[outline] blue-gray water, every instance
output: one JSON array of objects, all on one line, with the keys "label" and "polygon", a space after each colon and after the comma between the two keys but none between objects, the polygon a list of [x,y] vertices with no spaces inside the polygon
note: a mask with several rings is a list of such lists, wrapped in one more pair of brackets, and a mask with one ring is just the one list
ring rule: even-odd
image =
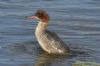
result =
[{"label": "blue-gray water", "polygon": [[[40,66],[70,66],[77,61],[84,61],[95,62],[100,63],[100,0],[0,0],[0,66],[35,66],[33,65]],[[33,15],[36,11],[38,9],[45,9],[49,14],[51,18],[48,27],[49,25],[48,30],[50,30],[56,32],[65,42],[70,48],[74,51],[72,55],[67,57],[49,56],[43,52],[41,50],[39,46],[35,37],[34,33],[37,23],[37,21],[35,20],[30,20],[26,18],[26,16]]]}]

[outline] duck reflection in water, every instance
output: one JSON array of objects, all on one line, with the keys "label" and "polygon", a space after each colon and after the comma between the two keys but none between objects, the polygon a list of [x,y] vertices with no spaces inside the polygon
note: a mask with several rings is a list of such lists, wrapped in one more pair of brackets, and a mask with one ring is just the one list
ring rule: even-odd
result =
[{"label": "duck reflection in water", "polygon": [[[69,56],[63,55],[57,55],[49,54],[46,52],[41,52],[41,53],[38,58],[36,63],[35,66],[50,66],[54,63],[58,62],[62,63],[60,62],[66,60],[67,59],[65,58]],[[57,66],[59,66],[58,64]]]}]

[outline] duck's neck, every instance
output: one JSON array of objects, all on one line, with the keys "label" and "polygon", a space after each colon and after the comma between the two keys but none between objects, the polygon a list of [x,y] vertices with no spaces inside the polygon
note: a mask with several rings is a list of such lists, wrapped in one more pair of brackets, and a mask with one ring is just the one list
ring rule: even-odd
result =
[{"label": "duck's neck", "polygon": [[36,31],[35,30],[36,34],[38,32],[44,32],[42,31],[46,30],[47,26],[47,23],[40,21],[39,20],[38,26],[37,24]]}]

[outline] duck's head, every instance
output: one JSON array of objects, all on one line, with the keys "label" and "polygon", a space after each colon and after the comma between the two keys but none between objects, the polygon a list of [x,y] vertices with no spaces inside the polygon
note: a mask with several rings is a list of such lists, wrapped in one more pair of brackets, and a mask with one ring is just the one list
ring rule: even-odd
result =
[{"label": "duck's head", "polygon": [[37,11],[34,15],[27,17],[30,19],[35,19],[33,18],[40,20],[41,22],[48,23],[49,19],[49,17],[46,11],[42,10],[37,10]]}]

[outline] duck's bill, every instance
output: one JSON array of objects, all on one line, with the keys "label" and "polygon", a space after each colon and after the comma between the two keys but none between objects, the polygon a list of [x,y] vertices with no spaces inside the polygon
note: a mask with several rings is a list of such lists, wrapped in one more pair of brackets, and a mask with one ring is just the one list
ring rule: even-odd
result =
[{"label": "duck's bill", "polygon": [[29,19],[33,19],[37,17],[33,15],[31,16],[26,17]]}]

